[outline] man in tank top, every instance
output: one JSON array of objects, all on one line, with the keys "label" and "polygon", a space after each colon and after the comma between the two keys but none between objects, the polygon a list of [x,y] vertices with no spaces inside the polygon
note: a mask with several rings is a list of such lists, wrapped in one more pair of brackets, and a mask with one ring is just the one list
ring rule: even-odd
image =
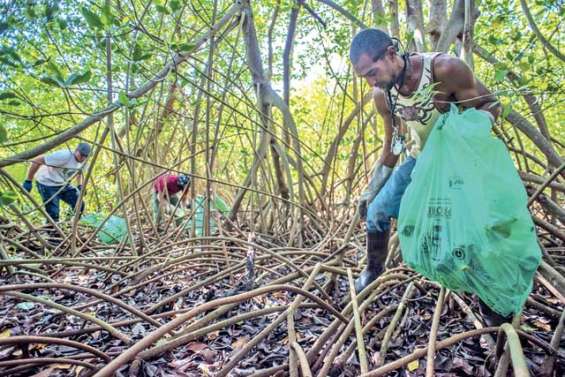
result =
[{"label": "man in tank top", "polygon": [[[410,174],[430,132],[440,113],[447,111],[451,102],[463,108],[473,107],[486,113],[494,123],[499,114],[500,107],[495,97],[475,78],[471,69],[461,59],[442,53],[399,53],[398,48],[387,33],[376,29],[364,29],[355,36],[350,46],[350,59],[354,69],[374,90],[374,99],[377,111],[383,119],[385,138],[381,156],[373,169],[371,180],[359,200],[358,208],[361,219],[366,220],[367,242],[367,266],[356,281],[356,289],[359,293],[383,272],[388,250],[390,219],[398,216],[401,198],[410,181]],[[393,170],[403,151],[407,157],[402,164]]]}]

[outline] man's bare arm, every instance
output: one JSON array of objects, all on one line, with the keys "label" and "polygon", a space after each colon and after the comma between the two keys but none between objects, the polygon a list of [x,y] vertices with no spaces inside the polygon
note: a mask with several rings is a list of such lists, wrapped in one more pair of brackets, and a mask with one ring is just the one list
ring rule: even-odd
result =
[{"label": "man's bare arm", "polygon": [[480,81],[476,79],[472,71],[464,61],[455,57],[450,57],[442,60],[434,67],[436,81],[443,83],[446,89],[446,92],[455,97],[459,104],[466,108],[474,107],[474,108],[488,112],[493,116],[493,120],[497,119],[501,111],[500,104],[497,99]]},{"label": "man's bare arm", "polygon": [[34,177],[40,166],[45,164],[45,161],[44,156],[38,156],[31,161],[31,165],[28,171],[27,178],[27,180],[32,181]]},{"label": "man's bare arm", "polygon": [[78,171],[77,175],[76,173],[76,177],[78,184],[78,185],[82,186],[84,181],[82,171]]},{"label": "man's bare arm", "polygon": [[[382,153],[379,162],[390,168],[394,167],[396,165],[399,156],[393,154],[391,150],[393,129],[392,120],[392,115],[385,99],[385,93],[381,90],[377,89],[375,90],[374,99],[377,111],[383,120],[384,126],[384,140]],[[397,119],[397,124],[401,123],[399,119]]]},{"label": "man's bare arm", "polygon": [[162,207],[166,202],[166,198],[167,199],[165,191],[165,189],[162,189],[164,190],[158,192],[158,197],[159,203]]}]

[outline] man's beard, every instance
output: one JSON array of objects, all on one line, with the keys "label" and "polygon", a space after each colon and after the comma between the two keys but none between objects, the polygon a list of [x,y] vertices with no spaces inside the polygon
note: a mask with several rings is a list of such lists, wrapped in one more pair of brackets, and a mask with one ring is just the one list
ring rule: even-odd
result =
[{"label": "man's beard", "polygon": [[392,80],[386,84],[385,87],[386,90],[390,90],[394,87],[396,80]]},{"label": "man's beard", "polygon": [[393,80],[391,80],[388,82],[381,83],[377,83],[375,86],[380,89],[388,91],[392,89],[394,86],[396,82],[396,81],[393,77]]},{"label": "man's beard", "polygon": [[394,74],[393,73],[391,80],[390,80],[386,82],[377,83],[375,86],[381,89],[386,91],[390,91],[394,86],[398,84],[399,78],[399,76]]}]

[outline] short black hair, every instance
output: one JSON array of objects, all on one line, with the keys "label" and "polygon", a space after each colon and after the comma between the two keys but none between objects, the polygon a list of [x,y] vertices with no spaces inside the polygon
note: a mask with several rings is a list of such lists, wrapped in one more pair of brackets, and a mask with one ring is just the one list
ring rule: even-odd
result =
[{"label": "short black hair", "polygon": [[385,32],[381,30],[372,28],[362,30],[356,34],[351,43],[350,50],[350,59],[353,64],[356,64],[362,54],[366,54],[374,61],[382,57],[385,53],[388,47],[393,45],[392,38]]}]

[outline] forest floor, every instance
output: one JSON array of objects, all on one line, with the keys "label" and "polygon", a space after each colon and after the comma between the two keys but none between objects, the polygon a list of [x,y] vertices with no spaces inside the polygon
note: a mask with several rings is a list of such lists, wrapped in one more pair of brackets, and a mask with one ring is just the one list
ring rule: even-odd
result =
[{"label": "forest floor", "polygon": [[[146,234],[135,241],[138,248],[143,243],[144,254],[135,257],[125,244],[114,246],[92,243],[76,257],[63,245],[45,257],[37,253],[42,247],[16,226],[4,234],[20,247],[15,258],[24,262],[12,265],[11,275],[5,267],[0,274],[0,376],[93,376],[111,360],[127,353],[133,344],[146,341],[151,333],[159,335],[114,369],[116,376],[271,376],[278,375],[359,376],[366,365],[371,375],[424,376],[430,359],[426,348],[435,343],[433,370],[436,376],[494,376],[496,369],[507,368],[512,375],[512,363],[521,356],[512,348],[512,362],[502,355],[504,336],[498,333],[499,328],[484,328],[475,296],[447,291],[390,258],[389,269],[370,289],[357,296],[356,305],[351,304],[349,269],[354,277],[359,271],[356,260],[362,241],[339,248],[337,238],[331,237],[311,243],[308,248],[287,247],[275,237],[239,230],[208,238],[187,238],[180,234],[159,239]],[[524,308],[517,331],[530,375],[561,376],[565,374],[565,345],[562,339],[565,303],[556,283],[537,273],[532,292]],[[557,240],[546,237],[546,252],[558,266],[565,258],[565,247]],[[338,267],[333,257],[340,250],[345,257]],[[182,322],[169,330],[164,327],[174,319]],[[359,345],[357,335],[363,331],[363,345]],[[360,327],[355,326],[355,315],[360,317]],[[81,238],[85,238],[89,231],[82,228]],[[30,251],[42,258],[30,258]]]}]

